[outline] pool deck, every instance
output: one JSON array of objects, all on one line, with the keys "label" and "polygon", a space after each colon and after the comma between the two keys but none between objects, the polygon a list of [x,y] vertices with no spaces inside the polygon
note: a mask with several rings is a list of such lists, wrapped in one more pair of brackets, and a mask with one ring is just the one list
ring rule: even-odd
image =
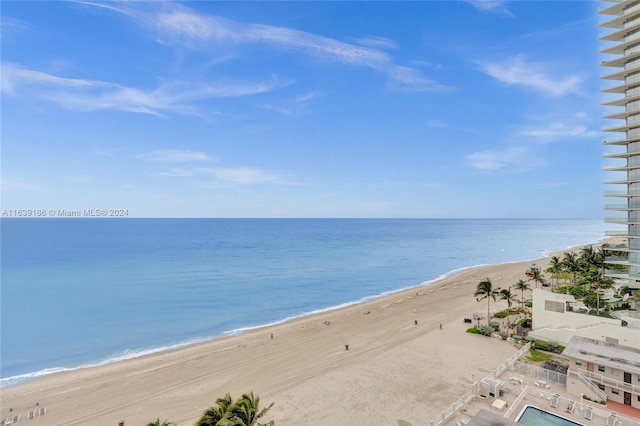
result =
[{"label": "pool deck", "polygon": [[[584,400],[568,394],[564,385],[551,383],[532,377],[507,369],[498,379],[504,382],[503,395],[494,397],[488,396],[486,398],[478,396],[473,398],[443,424],[448,425],[466,425],[482,409],[490,410],[514,421],[526,405],[531,405],[578,423],[584,425],[607,425],[607,421],[611,413],[615,413],[617,420],[616,426],[640,426],[640,416],[636,409],[627,410],[621,408],[619,404],[609,402],[607,406]],[[593,407],[590,420],[585,417],[588,406]],[[559,394],[558,402],[553,408],[552,405],[554,394]],[[573,408],[569,411],[570,401],[574,401]]]}]

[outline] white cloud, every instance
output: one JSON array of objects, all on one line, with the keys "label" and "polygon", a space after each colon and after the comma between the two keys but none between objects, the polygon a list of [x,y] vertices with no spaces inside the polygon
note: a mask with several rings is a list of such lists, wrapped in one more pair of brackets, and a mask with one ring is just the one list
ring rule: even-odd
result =
[{"label": "white cloud", "polygon": [[495,171],[507,168],[519,171],[524,171],[544,167],[546,163],[544,160],[534,155],[525,147],[508,147],[502,150],[479,151],[468,155],[467,158],[472,168],[485,171]]},{"label": "white cloud", "polygon": [[176,81],[164,83],[152,90],[144,90],[101,81],[61,77],[8,64],[2,63],[2,92],[18,96],[25,95],[50,101],[71,110],[82,111],[117,110],[158,115],[171,111],[186,114],[200,115],[198,110],[190,103],[214,98],[246,96],[269,92],[287,84],[274,80],[267,82],[255,82],[251,83],[230,81],[211,84],[200,82],[186,82]]},{"label": "white cloud", "polygon": [[202,168],[196,169],[196,172],[201,173],[208,174],[214,177],[219,181],[239,185],[251,185],[269,183],[284,183],[282,177],[275,173],[267,170],[242,167],[236,168]]},{"label": "white cloud", "polygon": [[562,139],[589,138],[596,137],[601,135],[601,131],[589,129],[583,125],[570,125],[563,123],[555,122],[543,127],[523,129],[519,132],[520,135],[535,138],[544,141],[552,141]]},{"label": "white cloud", "polygon": [[374,36],[368,36],[370,37],[357,38],[353,39],[355,43],[365,46],[373,48],[390,49],[394,49],[398,47],[397,43],[393,40],[384,37]]},{"label": "white cloud", "polygon": [[203,50],[211,48],[209,43],[246,44],[261,43],[294,50],[301,53],[349,65],[367,67],[386,74],[398,85],[406,89],[413,88],[418,91],[435,90],[442,90],[443,86],[424,77],[418,70],[394,64],[392,57],[380,49],[394,47],[396,42],[382,37],[369,37],[358,39],[359,45],[344,42],[317,34],[289,28],[269,25],[238,22],[218,16],[200,14],[182,4],[167,2],[158,3],[154,2],[117,3],[107,6],[100,3],[84,2],[84,4],[102,7],[119,12],[134,19],[138,23],[152,29],[157,40],[163,43],[176,44],[190,48]]},{"label": "white cloud", "polygon": [[574,74],[559,76],[550,75],[549,66],[545,64],[526,61],[522,54],[502,61],[494,62],[487,61],[480,63],[483,72],[496,79],[508,85],[518,85],[538,90],[554,96],[560,96],[579,92],[582,83],[584,79],[580,75]]},{"label": "white cloud", "polygon": [[532,124],[518,130],[517,135],[520,138],[524,137],[533,142],[546,142],[567,141],[571,142],[577,139],[594,138],[602,135],[601,130],[592,128],[593,123],[590,115],[583,111],[579,111],[572,114],[560,113],[555,113],[550,117],[545,116],[541,117],[534,117],[533,120],[536,124]]},{"label": "white cloud", "polygon": [[138,158],[148,161],[167,162],[187,162],[210,161],[215,160],[215,158],[210,156],[204,152],[186,150],[170,149],[161,149],[152,151],[139,155]]},{"label": "white cloud", "polygon": [[497,12],[503,13],[509,16],[513,16],[511,12],[507,8],[507,0],[463,0],[470,4],[480,11],[496,13]]}]

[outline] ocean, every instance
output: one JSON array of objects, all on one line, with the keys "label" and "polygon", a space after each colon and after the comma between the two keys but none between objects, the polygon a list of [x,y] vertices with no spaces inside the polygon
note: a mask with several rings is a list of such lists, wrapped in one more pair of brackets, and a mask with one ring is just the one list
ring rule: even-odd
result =
[{"label": "ocean", "polygon": [[0,388],[54,372],[103,364],[231,334],[362,301],[437,280],[455,272],[473,266],[530,260],[546,256],[551,252],[603,240],[606,225],[600,220],[448,219],[148,219],[16,218],[1,220],[1,311]]}]

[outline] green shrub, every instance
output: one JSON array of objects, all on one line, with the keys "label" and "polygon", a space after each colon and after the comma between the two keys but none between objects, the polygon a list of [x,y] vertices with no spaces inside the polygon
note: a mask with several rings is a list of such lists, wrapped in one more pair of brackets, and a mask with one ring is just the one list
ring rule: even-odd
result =
[{"label": "green shrub", "polygon": [[480,333],[483,335],[487,336],[491,336],[495,330],[493,327],[484,325],[480,327]]},{"label": "green shrub", "polygon": [[494,316],[494,318],[497,318],[501,319],[506,317],[510,314],[506,311],[498,311]]},{"label": "green shrub", "polygon": [[502,340],[506,340],[509,336],[509,334],[508,332],[503,330],[504,331],[500,331],[499,334],[502,339]]},{"label": "green shrub", "polygon": [[466,329],[466,332],[474,334],[479,334],[481,333],[479,329],[474,327]]},{"label": "green shrub", "polygon": [[501,323],[492,321],[489,323],[489,326],[493,328],[495,332],[496,331],[499,331]]}]

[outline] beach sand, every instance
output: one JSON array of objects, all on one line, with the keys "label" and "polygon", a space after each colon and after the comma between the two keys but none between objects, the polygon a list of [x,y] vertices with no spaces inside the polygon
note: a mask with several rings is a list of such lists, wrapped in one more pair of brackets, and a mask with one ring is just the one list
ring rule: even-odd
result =
[{"label": "beach sand", "polygon": [[[478,282],[488,276],[495,287],[507,287],[526,277],[524,273],[533,261],[546,270],[548,258],[525,262],[468,269],[430,285],[404,291],[370,301],[230,337],[102,366],[54,374],[26,383],[2,389],[0,395],[1,418],[9,417],[9,407],[25,421],[36,402],[47,408],[47,415],[27,421],[29,425],[95,425],[116,426],[120,420],[127,425],[144,425],[158,417],[182,425],[192,425],[215,400],[229,391],[234,399],[251,390],[261,398],[261,405],[276,403],[264,420],[274,420],[278,426],[391,425],[407,426],[427,424],[468,390],[474,381],[480,380],[517,350],[512,342],[464,332],[471,325],[462,321],[476,313],[487,314],[487,300],[477,302],[473,295]],[[505,301],[491,301],[491,311],[507,308]]]}]

